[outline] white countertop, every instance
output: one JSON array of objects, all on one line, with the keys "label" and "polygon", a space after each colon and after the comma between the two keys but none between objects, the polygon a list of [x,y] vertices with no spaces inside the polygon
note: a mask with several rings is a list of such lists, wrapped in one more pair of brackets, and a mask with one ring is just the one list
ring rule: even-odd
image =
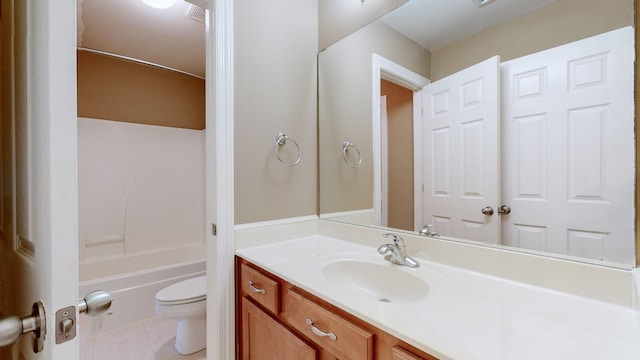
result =
[{"label": "white countertop", "polygon": [[[640,326],[637,315],[631,308],[538,287],[445,265],[414,256],[420,263],[420,269],[398,266],[385,261],[375,248],[324,236],[313,235],[300,238],[240,249],[237,254],[293,284],[351,313],[426,352],[443,359],[473,360],[478,359],[563,359],[613,359],[617,360],[640,359]],[[425,280],[429,287],[428,295],[418,300],[382,302],[363,295],[357,296],[325,278],[320,268],[329,262],[348,258],[355,258],[395,267]]]}]

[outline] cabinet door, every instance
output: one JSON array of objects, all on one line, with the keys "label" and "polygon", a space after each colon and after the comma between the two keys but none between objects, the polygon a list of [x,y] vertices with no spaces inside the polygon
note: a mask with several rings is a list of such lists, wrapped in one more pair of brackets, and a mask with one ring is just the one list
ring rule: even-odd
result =
[{"label": "cabinet door", "polygon": [[242,302],[242,358],[245,360],[265,360],[282,359],[311,360],[317,359],[317,350],[306,343],[247,299],[243,297]]}]

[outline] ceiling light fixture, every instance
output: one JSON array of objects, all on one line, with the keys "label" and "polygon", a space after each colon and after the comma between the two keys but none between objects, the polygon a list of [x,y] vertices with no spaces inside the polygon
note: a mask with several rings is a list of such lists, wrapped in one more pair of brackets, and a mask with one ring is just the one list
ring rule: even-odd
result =
[{"label": "ceiling light fixture", "polygon": [[158,9],[166,9],[171,7],[175,4],[177,0],[142,0],[145,4],[151,7]]},{"label": "ceiling light fixture", "polygon": [[495,0],[473,0],[477,7],[482,7],[488,4],[493,2]]}]

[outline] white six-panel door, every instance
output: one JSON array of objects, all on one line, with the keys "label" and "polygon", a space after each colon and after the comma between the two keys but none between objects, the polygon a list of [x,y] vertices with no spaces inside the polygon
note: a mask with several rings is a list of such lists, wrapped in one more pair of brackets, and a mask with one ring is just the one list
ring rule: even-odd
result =
[{"label": "white six-panel door", "polygon": [[78,305],[77,177],[76,106],[76,36],[75,31],[76,13],[76,0],[20,1],[1,1],[2,7],[2,83],[1,172],[0,183],[2,189],[0,227],[0,305],[3,315],[25,316],[30,314],[32,303],[42,301],[46,312],[46,334],[43,350],[35,354],[32,348],[32,334],[25,334],[13,347],[0,349],[0,358],[10,360],[78,360],[78,344],[77,337],[61,344],[56,344],[56,310]]},{"label": "white six-panel door", "polygon": [[[499,72],[500,60],[497,56],[423,87],[423,179],[424,183],[423,200],[423,218],[425,224],[435,224],[435,231],[443,235],[494,243],[499,243],[499,218],[495,212],[498,205],[499,173]],[[484,207],[492,207],[494,215],[486,215],[481,212]]]},{"label": "white six-panel door", "polygon": [[502,219],[503,244],[525,248],[632,264],[633,260],[634,183],[633,68],[634,49],[632,28],[624,28],[503,63],[502,72],[503,105],[502,109],[503,129],[503,200],[513,210]]}]

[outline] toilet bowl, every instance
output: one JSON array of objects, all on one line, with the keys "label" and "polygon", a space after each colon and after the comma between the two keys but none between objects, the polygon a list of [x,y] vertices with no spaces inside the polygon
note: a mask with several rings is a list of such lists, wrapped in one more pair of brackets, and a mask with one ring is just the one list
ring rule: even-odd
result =
[{"label": "toilet bowl", "polygon": [[155,296],[156,304],[156,315],[160,317],[174,318],[178,319],[175,348],[181,355],[187,355],[201,350],[206,347],[206,276],[201,276],[178,282],[159,291]]}]

